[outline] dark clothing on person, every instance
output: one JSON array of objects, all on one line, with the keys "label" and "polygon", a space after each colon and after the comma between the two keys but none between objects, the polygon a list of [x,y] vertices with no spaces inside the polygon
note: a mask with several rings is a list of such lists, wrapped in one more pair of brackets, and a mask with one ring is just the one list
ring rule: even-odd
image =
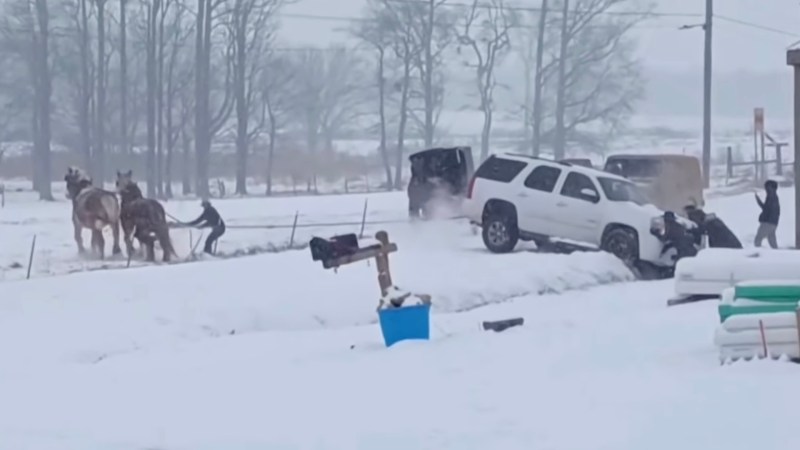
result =
[{"label": "dark clothing on person", "polygon": [[675,218],[674,213],[668,212],[664,214],[664,227],[663,234],[653,231],[653,234],[661,240],[664,244],[662,254],[666,253],[669,249],[674,248],[677,252],[677,260],[686,257],[692,257],[697,255],[697,249],[695,245],[695,237],[681,224]]},{"label": "dark clothing on person", "polygon": [[204,207],[203,213],[196,219],[188,223],[187,225],[202,228],[216,227],[224,224],[220,215],[214,207],[209,205]]},{"label": "dark clothing on person", "polygon": [[760,247],[763,240],[766,238],[772,248],[778,248],[776,233],[780,215],[780,206],[777,191],[777,183],[773,180],[768,180],[764,185],[766,193],[766,197],[764,201],[756,194],[756,200],[762,211],[759,216],[759,224],[754,243],[756,247]]},{"label": "dark clothing on person", "polygon": [[702,245],[702,235],[708,235],[708,246],[711,248],[735,248],[740,249],[744,247],[736,236],[727,226],[724,222],[714,214],[706,214],[703,210],[692,207],[686,209],[688,217],[696,224],[695,228],[688,231],[694,236],[695,245]]},{"label": "dark clothing on person", "polygon": [[756,198],[757,202],[761,209],[761,212],[758,219],[760,223],[766,223],[778,226],[780,215],[780,208],[779,199],[776,191],[772,190],[768,190],[764,202],[757,195]]},{"label": "dark clothing on person", "polygon": [[218,238],[222,236],[226,229],[225,224],[217,210],[209,204],[204,204],[203,209],[203,213],[196,219],[188,223],[187,225],[202,228],[213,228],[206,241],[204,247],[204,253],[213,254],[213,247]]}]

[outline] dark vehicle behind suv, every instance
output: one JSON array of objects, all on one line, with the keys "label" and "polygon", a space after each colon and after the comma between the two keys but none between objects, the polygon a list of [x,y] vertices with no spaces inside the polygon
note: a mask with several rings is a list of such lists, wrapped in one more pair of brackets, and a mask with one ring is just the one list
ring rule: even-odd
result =
[{"label": "dark vehicle behind suv", "polygon": [[471,147],[434,148],[421,151],[413,154],[409,157],[411,169],[411,175],[408,187],[409,209],[409,215],[414,218],[418,217],[431,218],[437,207],[457,208],[461,201],[466,195],[467,188],[474,169]]}]

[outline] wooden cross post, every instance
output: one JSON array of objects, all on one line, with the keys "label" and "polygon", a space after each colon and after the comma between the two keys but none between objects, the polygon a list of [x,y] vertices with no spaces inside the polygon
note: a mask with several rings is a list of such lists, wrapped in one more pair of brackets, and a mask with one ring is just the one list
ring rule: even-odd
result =
[{"label": "wooden cross post", "polygon": [[376,238],[379,242],[381,246],[380,251],[376,254],[375,258],[378,275],[378,281],[380,288],[382,297],[385,297],[388,293],[393,284],[390,271],[388,254],[397,250],[397,246],[389,242],[388,234],[384,231],[380,231],[376,234]]},{"label": "wooden cross post", "polygon": [[383,231],[378,231],[375,237],[379,244],[360,249],[355,253],[343,256],[330,260],[323,261],[323,267],[327,269],[334,268],[349,264],[374,258],[375,260],[378,273],[378,281],[380,288],[382,297],[387,295],[389,288],[393,285],[390,272],[388,254],[398,251],[397,245],[390,242],[387,232]]}]

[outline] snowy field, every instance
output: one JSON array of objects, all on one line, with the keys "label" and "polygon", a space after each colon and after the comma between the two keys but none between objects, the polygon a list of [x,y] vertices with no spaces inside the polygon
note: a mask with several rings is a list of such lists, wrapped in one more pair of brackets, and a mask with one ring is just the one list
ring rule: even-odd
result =
[{"label": "snowy field", "polygon": [[[366,449],[650,449],[796,449],[800,442],[793,429],[800,419],[789,400],[800,393],[795,365],[783,362],[758,362],[719,366],[712,338],[718,320],[714,302],[665,309],[672,282],[634,282],[624,265],[604,253],[540,254],[524,248],[510,255],[491,255],[463,221],[407,224],[404,193],[267,199],[218,200],[217,207],[230,225],[291,224],[297,210],[300,224],[324,224],[296,230],[295,243],[304,244],[310,236],[359,231],[360,225],[324,226],[331,222],[360,222],[368,198],[367,220],[394,222],[367,226],[367,235],[384,228],[401,249],[390,258],[395,283],[404,289],[433,295],[432,343],[403,343],[384,349],[374,313],[379,296],[374,265],[363,263],[328,272],[312,261],[308,250],[285,250],[291,229],[229,229],[218,250],[229,255],[255,248],[279,250],[246,257],[124,269],[125,261],[98,262],[78,259],[66,200],[54,203],[31,202],[25,193],[12,193],[0,213],[0,263],[4,268],[0,293],[0,450],[103,449],[135,450]],[[710,199],[707,211],[718,213],[748,246],[755,232],[758,210],[751,193]],[[783,215],[778,238],[787,246],[793,235],[793,194],[782,189]],[[480,331],[480,321],[524,316],[526,325],[497,335]],[[197,201],[175,201],[164,204],[170,214],[187,221],[201,212]],[[32,280],[24,280],[31,236],[38,235]],[[187,230],[172,231],[180,256],[189,254]],[[91,271],[107,265],[121,270]]]}]

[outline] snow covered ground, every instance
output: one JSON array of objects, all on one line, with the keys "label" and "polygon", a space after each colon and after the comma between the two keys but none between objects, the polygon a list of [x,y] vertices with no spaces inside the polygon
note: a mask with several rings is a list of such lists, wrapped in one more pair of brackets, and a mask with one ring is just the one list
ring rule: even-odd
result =
[{"label": "snow covered ground", "polygon": [[[796,449],[800,442],[793,429],[800,417],[786,401],[799,393],[795,366],[784,362],[760,362],[719,367],[712,338],[718,319],[714,302],[665,309],[672,282],[635,282],[622,264],[604,253],[548,255],[522,250],[509,255],[489,255],[464,222],[406,224],[403,194],[368,195],[368,219],[399,222],[369,227],[367,235],[384,227],[401,249],[390,258],[395,283],[406,290],[433,295],[432,343],[401,343],[390,349],[383,348],[375,312],[379,295],[375,267],[362,263],[328,272],[310,260],[308,250],[293,250],[248,257],[63,275],[75,269],[98,267],[96,262],[77,260],[66,202],[40,203],[10,196],[0,215],[0,265],[25,264],[32,234],[38,235],[33,280],[24,281],[24,269],[7,269],[0,293],[0,450],[103,449],[135,450],[272,449],[673,449],[677,448]],[[359,222],[365,195],[275,199],[223,200],[217,206],[230,224],[290,224],[297,209],[302,223]],[[758,211],[751,194],[709,200],[708,212],[717,212],[747,244],[753,239]],[[231,228],[220,243],[220,252],[287,243],[289,230],[248,230]],[[524,316],[526,325],[498,334],[480,331],[480,321]],[[792,234],[793,196],[782,190],[783,216],[778,239],[789,245]],[[296,242],[304,242],[313,234],[325,236],[359,229],[359,225],[297,229]],[[166,203],[167,212],[186,221],[200,212],[196,201]],[[188,251],[188,236],[172,233],[182,256]]]},{"label": "snow covered ground", "polygon": [[[795,449],[800,442],[793,430],[800,416],[787,401],[800,393],[795,366],[781,362],[761,362],[719,367],[711,340],[716,313],[712,302],[665,310],[660,293],[668,289],[668,282],[621,284],[561,295],[527,296],[505,303],[458,314],[435,315],[433,342],[399,344],[389,350],[382,348],[376,325],[317,331],[273,331],[193,341],[180,341],[99,360],[48,367],[2,367],[0,390],[0,449],[29,449],[325,449],[630,449],[720,448],[731,449]],[[478,331],[479,320],[523,316],[527,325],[498,335]],[[12,337],[19,348],[35,337],[56,342],[72,336],[51,333],[43,326]],[[105,320],[100,310],[80,323]]]}]

